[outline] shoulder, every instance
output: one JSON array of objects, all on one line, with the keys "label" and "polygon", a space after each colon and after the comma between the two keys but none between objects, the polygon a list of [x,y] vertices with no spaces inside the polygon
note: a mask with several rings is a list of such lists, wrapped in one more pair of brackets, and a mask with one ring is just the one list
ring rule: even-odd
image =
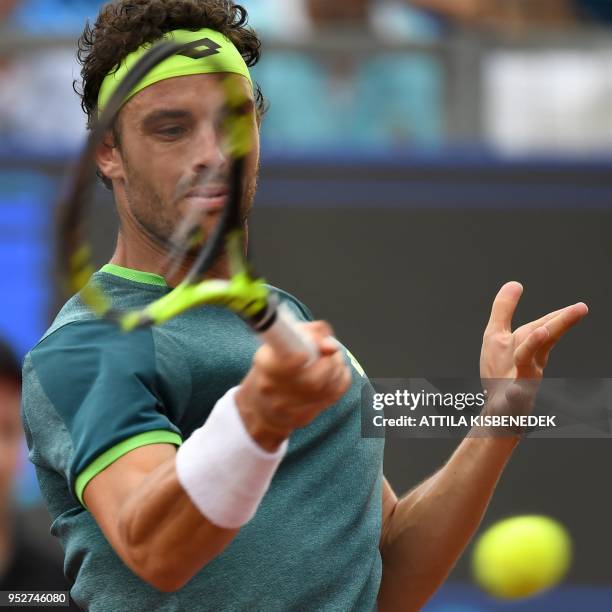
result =
[{"label": "shoulder", "polygon": [[114,323],[97,318],[67,323],[45,336],[26,357],[24,364],[22,406],[22,416],[31,459],[38,466],[49,467],[62,474],[70,484],[74,497],[80,501],[83,488],[92,476],[123,454],[141,445],[165,442],[180,444],[181,434],[176,422],[176,406],[169,404],[160,380],[152,329],[140,329],[127,333],[120,330]]},{"label": "shoulder", "polygon": [[103,365],[117,369],[129,363],[146,365],[152,362],[154,346],[151,329],[141,329],[128,333],[121,331],[113,322],[93,318],[73,321],[59,326],[52,327],[36,346],[26,356],[25,365],[47,375],[58,373],[64,378],[94,368],[97,372]]},{"label": "shoulder", "polygon": [[95,319],[95,315],[87,307],[78,294],[73,296],[64,304],[47,330],[42,336],[41,341],[62,327],[73,322]]},{"label": "shoulder", "polygon": [[80,406],[98,396],[117,393],[129,399],[140,394],[141,387],[155,390],[157,375],[154,343],[150,329],[137,330],[128,334],[121,331],[113,323],[98,319],[84,319],[67,323],[52,330],[26,355],[23,368],[23,391],[22,404],[24,417],[28,418],[33,411],[38,413],[45,407],[52,408],[64,418],[71,421]]}]

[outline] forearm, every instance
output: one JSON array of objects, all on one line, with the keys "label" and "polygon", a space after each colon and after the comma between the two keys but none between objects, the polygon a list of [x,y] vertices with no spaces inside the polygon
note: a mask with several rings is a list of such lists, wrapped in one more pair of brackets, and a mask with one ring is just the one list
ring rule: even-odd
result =
[{"label": "forearm", "polygon": [[517,442],[517,438],[467,437],[461,444],[443,468],[397,503],[387,521],[381,545],[383,564],[383,575],[379,598],[380,610],[418,610],[444,581],[478,526],[501,474]]},{"label": "forearm", "polygon": [[118,549],[125,561],[135,573],[160,590],[171,591],[178,589],[203,567],[223,551],[236,535],[239,530],[221,528],[208,521],[193,504],[179,482],[176,474],[175,459],[173,458],[161,465],[143,479],[134,494],[127,498],[120,511],[118,525]]}]

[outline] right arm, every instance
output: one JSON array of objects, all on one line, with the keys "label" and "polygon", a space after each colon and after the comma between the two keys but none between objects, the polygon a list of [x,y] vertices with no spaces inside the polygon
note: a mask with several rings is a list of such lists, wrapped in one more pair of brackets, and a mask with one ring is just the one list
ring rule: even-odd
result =
[{"label": "right arm", "polygon": [[[178,590],[205,565],[222,552],[238,533],[238,529],[227,529],[213,523],[199,511],[183,488],[177,476],[175,447],[169,444],[150,444],[127,453],[93,478],[84,489],[83,500],[115,551],[132,571],[159,590],[168,592]],[[337,401],[349,388],[351,375],[335,342],[328,340],[333,331],[325,324],[318,322],[303,325],[317,345],[321,356],[311,365],[303,367],[307,357],[303,355],[290,359],[279,359],[266,344],[256,353],[252,367],[235,396],[238,411],[249,436],[265,451],[274,452],[295,429],[306,426],[322,411]]]},{"label": "right arm", "polygon": [[135,574],[159,590],[168,592],[177,590],[199,569],[219,554],[231,541],[239,530],[229,530],[216,526],[205,518],[191,501],[178,481],[175,464],[176,448],[169,444],[153,444],[135,449],[120,458],[91,480],[84,492],[84,501],[116,553]]}]

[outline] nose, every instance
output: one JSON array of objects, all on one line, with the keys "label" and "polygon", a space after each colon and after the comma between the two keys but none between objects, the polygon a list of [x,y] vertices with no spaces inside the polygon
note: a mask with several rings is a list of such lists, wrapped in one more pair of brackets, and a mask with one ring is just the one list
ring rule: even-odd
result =
[{"label": "nose", "polygon": [[223,142],[222,135],[213,121],[205,121],[197,128],[194,146],[194,156],[193,160],[195,173],[198,173],[204,170],[225,170],[228,163],[228,159],[223,147]]}]

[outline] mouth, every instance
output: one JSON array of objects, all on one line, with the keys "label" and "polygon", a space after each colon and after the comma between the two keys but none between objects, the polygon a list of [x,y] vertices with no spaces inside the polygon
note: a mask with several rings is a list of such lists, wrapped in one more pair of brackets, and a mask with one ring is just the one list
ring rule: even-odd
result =
[{"label": "mouth", "polygon": [[188,192],[185,197],[189,204],[189,206],[205,212],[217,212],[223,209],[227,201],[229,193],[228,188],[222,185],[214,186],[198,187]]}]

